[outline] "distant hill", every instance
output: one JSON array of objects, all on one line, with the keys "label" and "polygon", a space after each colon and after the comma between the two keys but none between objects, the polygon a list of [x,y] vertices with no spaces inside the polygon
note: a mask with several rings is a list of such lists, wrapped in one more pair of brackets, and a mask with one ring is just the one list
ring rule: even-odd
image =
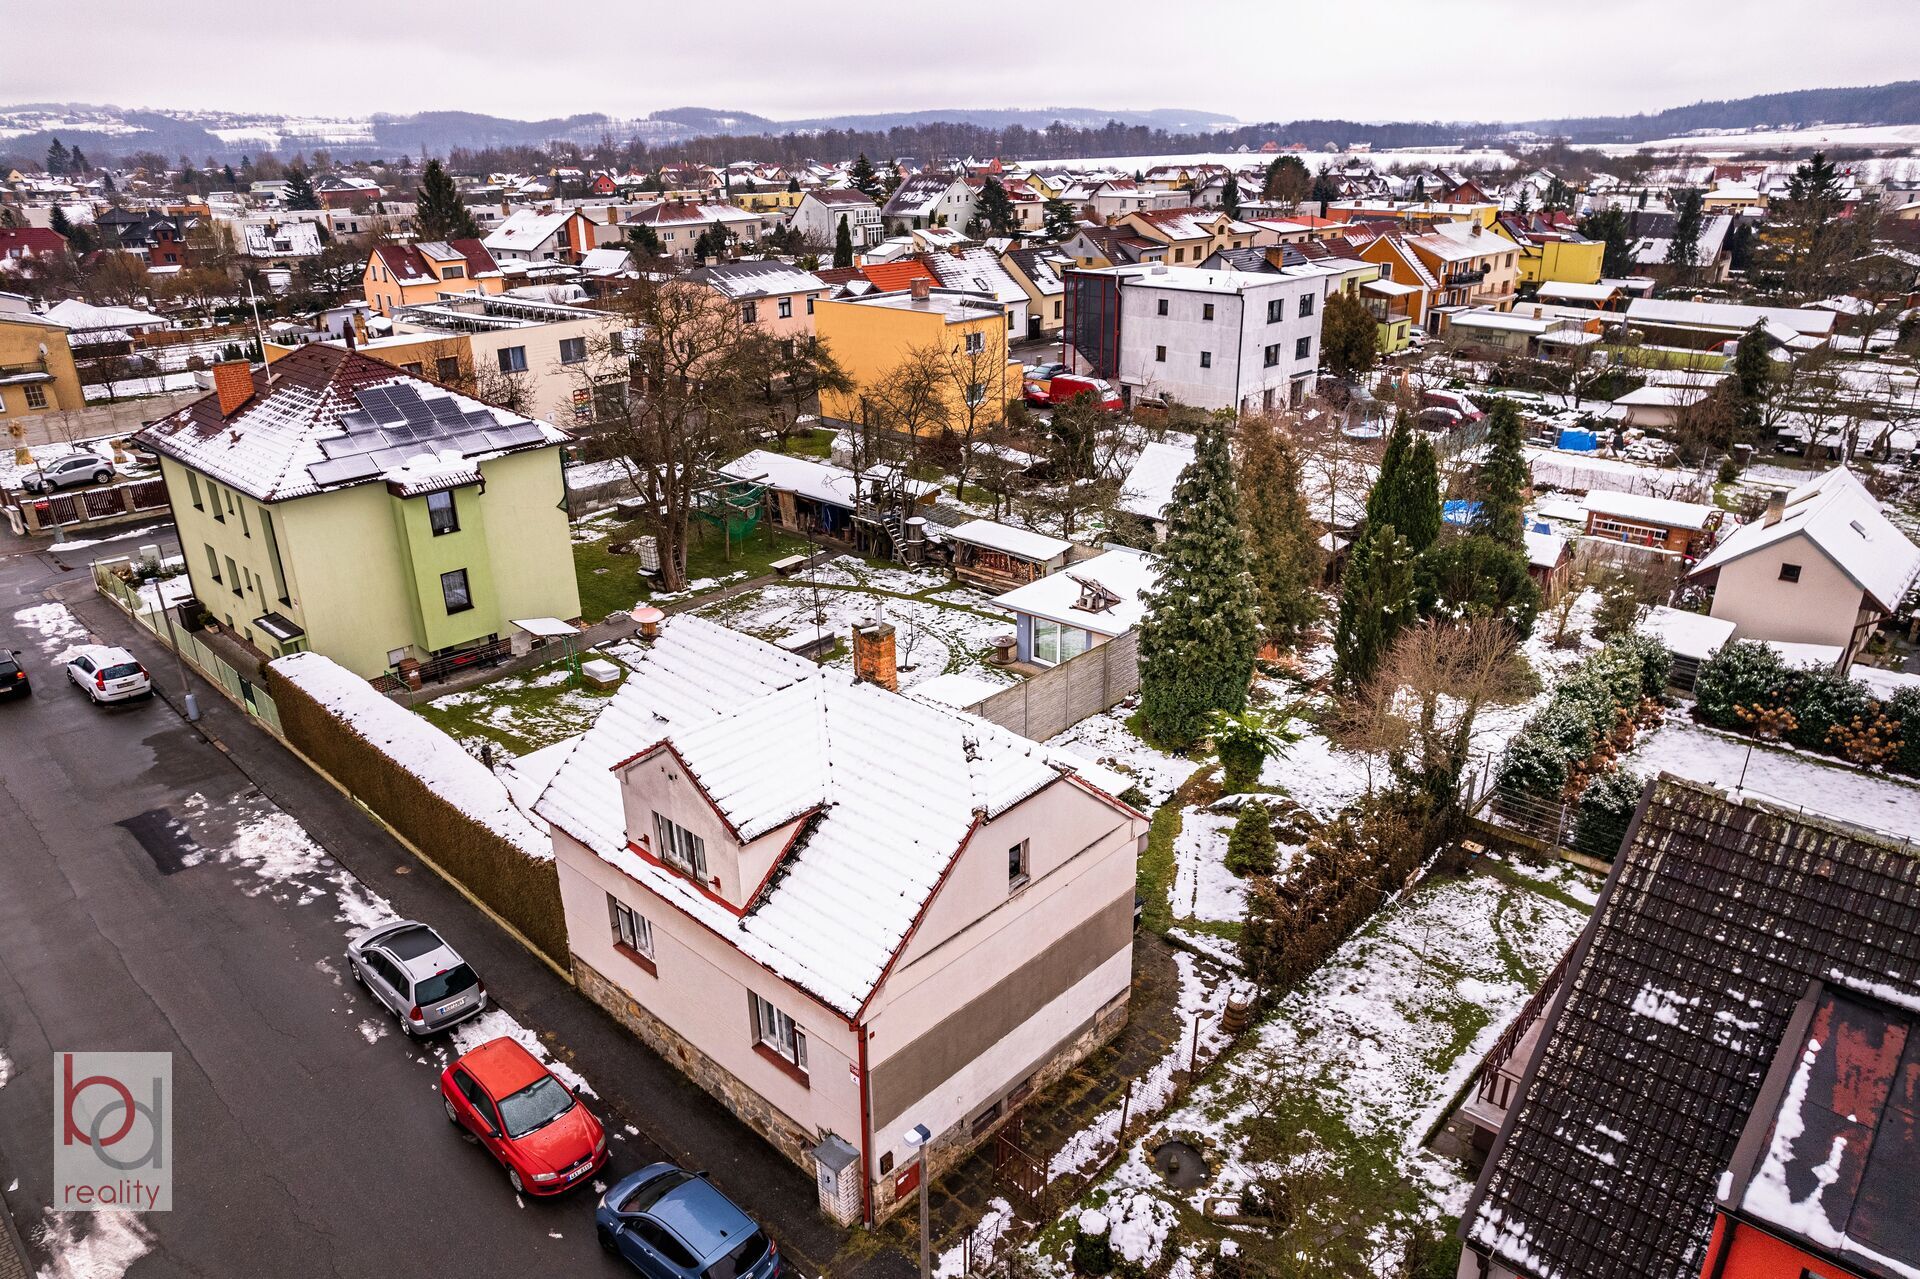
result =
[{"label": "distant hill", "polygon": [[1056,122],[1091,131],[1084,144],[1095,147],[1125,128],[1129,149],[1191,149],[1196,142],[1225,148],[1271,139],[1316,147],[1364,142],[1385,146],[1471,142],[1514,132],[1567,137],[1575,143],[1648,141],[1697,131],[1828,124],[1920,124],[1920,80],[1876,86],[1807,90],[1693,104],[1640,115],[1497,122],[1357,122],[1332,118],[1248,125],[1216,113],[1192,109],[1110,110],[1080,107],[1020,109],[936,109],[777,121],[756,114],[703,107],[679,107],[632,118],[589,113],[530,122],[456,111],[332,118],[200,111],[135,110],[99,105],[42,102],[0,108],[0,158],[36,164],[55,136],[100,160],[143,152],[233,162],[242,156],[326,150],[343,159],[446,153],[454,148],[539,147],[558,142],[588,147],[637,141],[658,149],[698,139],[848,133],[884,143],[887,131],[954,125],[922,137],[991,146],[997,131],[1041,131]]}]

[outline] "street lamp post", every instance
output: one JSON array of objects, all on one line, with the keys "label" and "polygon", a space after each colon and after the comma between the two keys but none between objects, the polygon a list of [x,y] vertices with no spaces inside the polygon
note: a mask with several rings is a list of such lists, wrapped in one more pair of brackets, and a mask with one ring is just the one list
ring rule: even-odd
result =
[{"label": "street lamp post", "polygon": [[920,1279],[930,1279],[929,1185],[927,1179],[926,1147],[930,1142],[932,1134],[924,1125],[916,1125],[903,1135],[903,1142],[917,1153],[918,1167],[919,1227]]}]

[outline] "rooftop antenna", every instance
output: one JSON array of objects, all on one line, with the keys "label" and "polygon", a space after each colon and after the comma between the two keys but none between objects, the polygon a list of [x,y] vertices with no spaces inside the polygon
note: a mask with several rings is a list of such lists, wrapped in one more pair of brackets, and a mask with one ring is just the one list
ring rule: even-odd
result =
[{"label": "rooftop antenna", "polygon": [[251,306],[253,317],[255,322],[257,339],[269,388],[273,386],[274,378],[265,348],[264,330],[262,326],[258,309],[259,300],[252,281],[249,279],[247,299]]}]

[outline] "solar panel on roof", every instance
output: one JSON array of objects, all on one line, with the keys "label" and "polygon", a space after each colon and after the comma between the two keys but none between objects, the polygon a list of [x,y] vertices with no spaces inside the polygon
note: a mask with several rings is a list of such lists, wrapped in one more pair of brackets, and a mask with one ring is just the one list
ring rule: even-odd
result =
[{"label": "solar panel on roof", "polygon": [[315,484],[326,485],[347,483],[377,475],[381,469],[369,455],[362,454],[310,464],[307,468],[309,476]]}]

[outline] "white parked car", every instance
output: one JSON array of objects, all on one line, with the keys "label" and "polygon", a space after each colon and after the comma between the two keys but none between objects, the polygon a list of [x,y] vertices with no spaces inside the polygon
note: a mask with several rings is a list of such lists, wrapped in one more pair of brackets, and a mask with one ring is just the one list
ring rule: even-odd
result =
[{"label": "white parked car", "polygon": [[91,483],[105,483],[114,477],[115,471],[112,461],[89,453],[79,453],[44,464],[22,478],[22,487],[31,494]]},{"label": "white parked car", "polygon": [[102,645],[81,645],[65,654],[66,670],[70,679],[96,703],[122,701],[151,694],[152,687],[148,672],[126,649]]}]

